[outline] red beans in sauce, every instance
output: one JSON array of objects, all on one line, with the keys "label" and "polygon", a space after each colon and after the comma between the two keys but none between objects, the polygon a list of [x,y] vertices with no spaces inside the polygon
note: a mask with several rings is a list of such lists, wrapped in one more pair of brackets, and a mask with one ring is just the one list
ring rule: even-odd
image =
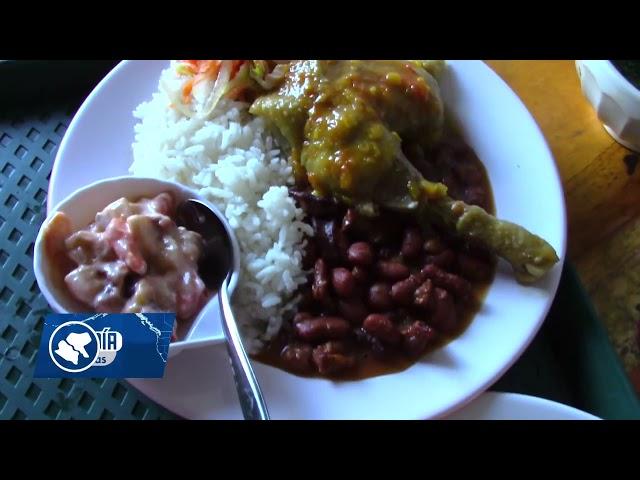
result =
[{"label": "red beans in sauce", "polygon": [[[365,216],[354,208],[339,203],[318,201],[308,196],[309,192],[298,192],[293,195],[305,212],[316,234],[307,241],[313,244],[308,255],[314,262],[310,284],[304,287],[304,301],[289,328],[283,330],[270,349],[256,358],[298,374],[355,379],[397,371],[408,367],[419,357],[461,333],[477,310],[483,290],[496,268],[491,258],[473,253],[472,246],[462,245],[435,229],[423,230],[411,217],[383,211],[379,217]],[[429,180],[446,182],[453,197],[479,204],[492,212],[491,193],[483,167],[470,149],[461,142],[445,141],[431,153],[436,162],[417,158],[415,164]]]}]

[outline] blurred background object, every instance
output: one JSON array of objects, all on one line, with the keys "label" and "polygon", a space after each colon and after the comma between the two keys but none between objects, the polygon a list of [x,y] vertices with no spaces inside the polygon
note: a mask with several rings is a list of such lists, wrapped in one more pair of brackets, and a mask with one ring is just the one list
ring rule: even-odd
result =
[{"label": "blurred background object", "polygon": [[45,102],[52,97],[58,99],[72,96],[77,97],[80,91],[85,98],[94,87],[97,78],[103,78],[119,61],[112,60],[4,60],[0,62],[0,106],[7,107],[19,105],[36,104]]},{"label": "blurred background object", "polygon": [[640,60],[577,60],[576,65],[583,93],[595,110],[606,131],[617,141],[629,149],[640,152]]}]

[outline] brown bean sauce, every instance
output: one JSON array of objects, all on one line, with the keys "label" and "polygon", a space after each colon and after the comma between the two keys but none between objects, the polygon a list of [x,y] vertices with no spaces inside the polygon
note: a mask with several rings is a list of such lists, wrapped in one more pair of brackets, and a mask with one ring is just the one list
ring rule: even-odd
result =
[{"label": "brown bean sauce", "polygon": [[[285,319],[281,332],[262,352],[253,356],[256,360],[300,376],[332,378],[338,380],[357,380],[402,371],[423,360],[425,355],[444,346],[464,332],[480,309],[495,273],[495,258],[482,250],[449,237],[434,226],[432,230],[419,232],[422,249],[418,252],[415,246],[416,223],[411,217],[382,212],[380,220],[361,219],[346,206],[323,200],[316,200],[300,188],[291,194],[308,215],[307,221],[314,226],[316,232],[305,259],[311,270],[308,284],[301,289],[303,299],[298,306],[298,317]],[[427,179],[446,183],[451,196],[482,207],[490,213],[495,213],[492,191],[485,168],[473,151],[450,125],[441,141],[429,153],[408,146],[405,153]],[[430,340],[418,346],[419,355],[412,351],[408,339],[411,325],[421,321],[419,330],[432,330]],[[359,257],[348,247],[360,242],[372,247],[374,260],[368,260],[369,253]],[[351,323],[351,331],[345,336],[342,329],[330,329],[332,322],[339,325],[334,317],[346,319]],[[323,276],[314,290],[314,265],[320,258],[323,265],[315,269]],[[395,302],[390,310],[382,311],[371,305],[387,305],[391,298]],[[300,331],[317,333],[315,341],[300,337]],[[331,281],[349,282],[348,289],[340,284],[336,290]],[[376,318],[363,320],[365,314],[386,317],[392,321]],[[372,285],[376,302],[371,303],[367,294]],[[328,319],[327,326],[312,324],[317,319]],[[418,297],[431,307],[418,308]],[[406,286],[413,295],[404,295],[401,291]],[[420,292],[414,293],[417,284],[424,286]],[[344,270],[349,270],[354,274],[348,278]],[[297,356],[292,354],[291,347],[297,348]],[[408,267],[410,279],[405,269],[394,263]],[[295,321],[303,321],[303,326],[296,326]],[[286,355],[282,353],[286,346],[290,349]],[[380,337],[372,339],[371,331]],[[355,250],[365,250],[361,244]],[[326,287],[327,278],[331,288]]]}]

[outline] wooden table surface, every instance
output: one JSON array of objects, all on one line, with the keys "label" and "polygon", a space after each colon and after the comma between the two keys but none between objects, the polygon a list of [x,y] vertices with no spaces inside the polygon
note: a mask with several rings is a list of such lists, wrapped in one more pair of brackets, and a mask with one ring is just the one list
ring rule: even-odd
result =
[{"label": "wooden table surface", "polygon": [[615,142],[602,127],[592,107],[582,95],[574,61],[566,60],[517,60],[487,62],[510,86],[526,105],[540,126],[553,152],[563,182],[568,216],[568,256],[576,267],[585,286],[636,389],[640,393],[640,232],[640,168],[633,168],[638,161],[638,155]]}]

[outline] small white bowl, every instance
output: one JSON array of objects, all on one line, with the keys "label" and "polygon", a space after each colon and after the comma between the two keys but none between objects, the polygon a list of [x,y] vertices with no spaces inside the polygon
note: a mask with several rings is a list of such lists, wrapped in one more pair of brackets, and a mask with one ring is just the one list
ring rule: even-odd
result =
[{"label": "small white bowl", "polygon": [[610,60],[577,60],[576,65],[582,88],[583,93],[592,105],[607,132],[618,142],[629,149],[640,152],[640,91],[631,84],[618,70]]},{"label": "small white bowl", "polygon": [[[234,256],[233,274],[230,280],[229,290],[232,295],[238,283],[240,250],[235,236],[225,217],[209,202],[193,190],[173,182],[141,177],[122,176],[96,182],[76,191],[49,211],[49,215],[42,225],[36,240],[34,250],[34,272],[41,291],[53,310],[59,313],[77,312],[77,303],[73,299],[67,289],[53,281],[52,276],[54,270],[44,247],[43,234],[51,218],[58,212],[64,212],[71,220],[75,230],[85,227],[95,220],[95,215],[109,204],[123,197],[129,198],[152,197],[163,192],[171,192],[178,202],[190,199],[197,199],[203,201],[218,215],[230,235]],[[219,312],[218,295],[215,295],[203,308],[194,320],[192,325],[183,339],[172,343],[168,355],[173,356],[184,349],[219,343],[225,340],[221,327]]]}]

